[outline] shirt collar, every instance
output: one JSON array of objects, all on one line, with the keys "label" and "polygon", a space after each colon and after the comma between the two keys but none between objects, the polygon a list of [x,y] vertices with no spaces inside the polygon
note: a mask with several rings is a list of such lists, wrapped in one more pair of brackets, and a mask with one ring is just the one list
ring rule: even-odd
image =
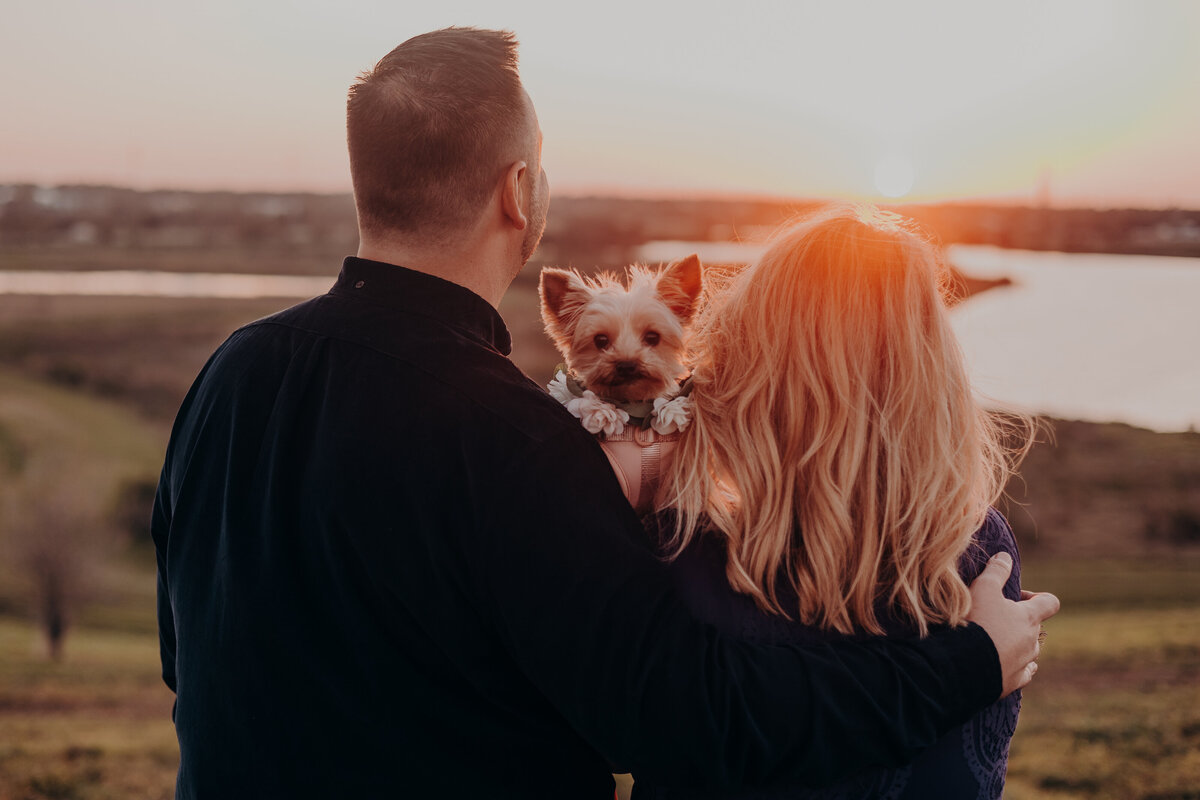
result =
[{"label": "shirt collar", "polygon": [[488,302],[467,288],[438,277],[400,266],[351,256],[345,258],[340,274],[330,294],[358,298],[437,320],[465,332],[507,356],[512,352],[511,337],[502,317]]}]

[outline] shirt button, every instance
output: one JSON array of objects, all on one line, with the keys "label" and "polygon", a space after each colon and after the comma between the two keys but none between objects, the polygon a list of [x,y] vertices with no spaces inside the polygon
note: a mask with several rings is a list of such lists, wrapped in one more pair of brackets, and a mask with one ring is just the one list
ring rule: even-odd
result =
[{"label": "shirt button", "polygon": [[366,281],[360,280],[355,283],[355,288],[359,288],[360,289],[364,287]]}]

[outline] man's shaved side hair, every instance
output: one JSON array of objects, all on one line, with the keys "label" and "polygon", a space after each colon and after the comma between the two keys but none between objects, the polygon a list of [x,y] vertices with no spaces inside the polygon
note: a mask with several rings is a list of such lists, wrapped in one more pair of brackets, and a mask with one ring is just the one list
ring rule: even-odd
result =
[{"label": "man's shaved side hair", "polygon": [[375,234],[446,236],[462,228],[479,214],[508,165],[531,154],[522,151],[528,127],[522,87],[518,73],[517,40],[511,32],[452,27],[413,37],[391,51],[350,88],[347,106],[347,137],[355,199],[362,230]]}]

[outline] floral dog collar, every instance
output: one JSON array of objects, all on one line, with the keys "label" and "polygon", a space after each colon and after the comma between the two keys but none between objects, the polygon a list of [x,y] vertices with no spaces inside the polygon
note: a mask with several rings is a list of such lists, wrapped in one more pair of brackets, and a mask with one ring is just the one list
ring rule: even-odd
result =
[{"label": "floral dog collar", "polygon": [[546,386],[550,395],[564,405],[571,414],[580,419],[588,433],[610,436],[622,433],[629,423],[654,430],[658,434],[665,435],[686,429],[692,420],[691,379],[685,379],[678,391],[651,401],[629,402],[614,402],[602,399],[593,392],[587,389],[575,378],[559,368],[553,381]]}]

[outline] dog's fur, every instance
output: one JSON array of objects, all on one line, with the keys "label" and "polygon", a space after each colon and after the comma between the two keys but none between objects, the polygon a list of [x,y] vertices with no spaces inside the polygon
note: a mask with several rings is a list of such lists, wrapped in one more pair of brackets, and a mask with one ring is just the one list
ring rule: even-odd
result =
[{"label": "dog's fur", "polygon": [[686,332],[698,308],[702,284],[702,267],[698,256],[693,254],[658,271],[639,266],[631,267],[627,286],[609,273],[589,280],[572,271],[544,267],[540,281],[541,310],[547,333],[563,355],[566,366],[590,390],[603,399],[634,402],[650,400],[678,390],[678,381],[684,373],[683,359]]}]

